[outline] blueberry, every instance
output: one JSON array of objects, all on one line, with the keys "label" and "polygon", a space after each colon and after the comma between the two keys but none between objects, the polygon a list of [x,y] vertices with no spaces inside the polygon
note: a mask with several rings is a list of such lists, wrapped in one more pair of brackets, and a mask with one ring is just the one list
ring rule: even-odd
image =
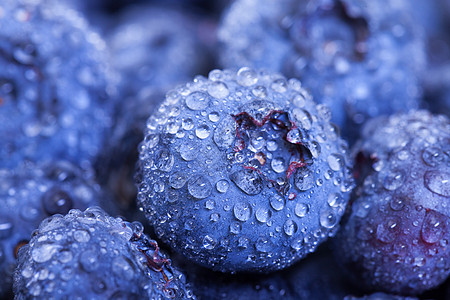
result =
[{"label": "blueberry", "polygon": [[16,264],[15,258],[17,251],[23,244],[27,243],[32,232],[43,219],[54,214],[66,214],[71,208],[80,208],[84,209],[91,205],[99,205],[104,203],[103,194],[93,179],[93,171],[88,169],[81,169],[65,161],[56,161],[58,162],[36,164],[26,163],[15,169],[0,169],[0,225],[0,298],[9,293],[12,286],[12,273]]},{"label": "blueberry", "polygon": [[44,1],[23,1],[7,0],[0,3],[0,121],[2,125],[0,129],[0,167],[14,167],[25,158],[34,161],[60,158],[82,163],[94,160],[101,150],[111,123],[112,105],[111,97],[114,90],[112,86],[113,76],[105,61],[104,50],[105,46],[100,37],[90,30],[83,19],[73,11],[55,3],[51,4]]},{"label": "blueberry", "polygon": [[114,64],[123,78],[120,92],[122,99],[113,134],[110,138],[108,150],[104,152],[104,157],[99,161],[102,177],[117,193],[124,207],[132,205],[136,196],[136,192],[133,180],[134,168],[138,156],[137,147],[142,138],[146,120],[153,112],[158,104],[163,101],[165,93],[173,87],[188,80],[195,75],[202,72],[205,65],[206,48],[202,44],[199,35],[199,22],[193,17],[171,8],[145,5],[132,7],[122,12],[117,22],[117,26],[111,32],[107,40],[113,53]]},{"label": "blueberry", "polygon": [[310,89],[316,101],[327,104],[333,113],[333,121],[341,127],[343,135],[351,140],[357,137],[360,125],[366,120],[372,117],[418,107],[420,92],[418,75],[424,68],[425,58],[423,40],[407,9],[407,3],[403,1],[334,0],[330,1],[316,0],[310,1],[286,0],[275,2],[271,1],[239,0],[233,3],[225,15],[218,33],[222,52],[222,65],[228,68],[232,67],[249,66],[283,72],[286,76],[300,79],[306,89]]},{"label": "blueberry", "polygon": [[189,259],[218,271],[270,271],[284,268],[312,251],[326,238],[335,234],[352,186],[352,178],[348,171],[350,164],[347,158],[347,145],[338,135],[338,129],[330,124],[331,113],[326,106],[316,104],[297,79],[288,80],[280,74],[242,68],[238,72],[215,70],[211,71],[208,78],[196,77],[194,81],[167,93],[165,101],[148,120],[144,139],[140,146],[137,180],[138,188],[138,203],[162,240]]},{"label": "blueberry", "polygon": [[358,183],[352,195],[350,208],[336,240],[336,253],[338,258],[350,271],[359,284],[375,290],[404,295],[416,295],[437,286],[450,275],[450,247],[448,243],[450,239],[450,167],[450,122],[446,116],[432,115],[424,110],[373,119],[364,126],[362,138],[356,145],[354,151],[356,156],[355,169],[355,176]]},{"label": "blueberry", "polygon": [[33,234],[30,242],[19,250],[17,268],[14,275],[14,291],[17,299],[81,298],[94,299],[189,299],[195,298],[185,283],[184,275],[171,265],[171,261],[160,250],[156,241],[150,239],[142,233],[143,227],[139,222],[129,223],[119,218],[113,218],[98,207],[90,207],[83,212],[74,208],[66,216],[56,215],[44,220]]}]

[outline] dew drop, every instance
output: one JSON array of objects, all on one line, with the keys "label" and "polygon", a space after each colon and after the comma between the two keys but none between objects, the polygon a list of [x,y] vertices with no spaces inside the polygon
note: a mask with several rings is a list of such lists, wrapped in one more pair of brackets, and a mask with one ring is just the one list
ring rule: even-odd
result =
[{"label": "dew drop", "polygon": [[261,238],[258,238],[255,244],[255,247],[257,251],[265,253],[271,251],[273,248],[273,246],[269,239],[263,237],[259,237]]},{"label": "dew drop", "polygon": [[296,223],[293,220],[289,219],[284,223],[283,228],[286,235],[290,236],[294,235],[297,231],[298,227]]},{"label": "dew drop", "polygon": [[330,229],[334,227],[338,222],[338,218],[334,210],[326,208],[326,209],[321,210],[319,218],[320,224],[324,227]]},{"label": "dew drop", "polygon": [[342,169],[344,165],[344,159],[342,155],[336,154],[332,154],[327,157],[327,161],[330,168],[334,171],[338,171]]},{"label": "dew drop", "polygon": [[208,86],[208,94],[215,98],[220,99],[226,98],[229,94],[229,90],[226,84],[220,81],[213,81],[215,82],[211,82]]},{"label": "dew drop", "polygon": [[202,175],[195,175],[189,180],[187,185],[189,194],[193,197],[197,199],[203,199],[208,197],[211,193],[212,188],[211,184],[207,179],[207,178]]},{"label": "dew drop", "polygon": [[222,121],[216,128],[214,131],[214,135],[213,138],[215,143],[219,148],[220,149],[226,149],[232,146],[236,136],[236,123],[231,116],[226,116]]},{"label": "dew drop", "polygon": [[285,205],[285,199],[281,196],[277,194],[276,194],[270,198],[270,204],[273,209],[277,211],[279,211],[283,209]]},{"label": "dew drop", "polygon": [[243,222],[247,221],[250,218],[251,214],[251,208],[247,203],[239,202],[234,207],[233,212],[236,219]]},{"label": "dew drop", "polygon": [[270,218],[271,217],[271,213],[269,209],[265,208],[258,208],[255,213],[256,220],[262,223],[266,223]]},{"label": "dew drop", "polygon": [[208,235],[206,235],[203,240],[202,245],[202,247],[208,250],[210,250],[214,249],[217,243],[217,241],[212,237]]},{"label": "dew drop", "polygon": [[392,219],[387,219],[389,220],[383,220],[384,223],[377,226],[376,233],[376,238],[380,241],[386,243],[390,243],[397,239],[399,228],[398,223],[396,220]]},{"label": "dew drop", "polygon": [[90,233],[88,231],[84,230],[78,230],[74,232],[73,235],[74,238],[77,242],[84,243],[88,242],[90,239]]},{"label": "dew drop", "polygon": [[229,182],[227,180],[221,179],[223,180],[219,180],[216,184],[216,188],[219,193],[226,193],[229,187]]},{"label": "dew drop", "polygon": [[93,250],[89,250],[81,253],[79,259],[80,264],[85,271],[88,272],[92,272],[96,270],[98,268],[99,264],[99,260],[97,252]]},{"label": "dew drop", "polygon": [[436,194],[446,197],[450,197],[450,173],[443,171],[427,171],[424,176],[424,183],[427,189]]},{"label": "dew drop", "polygon": [[309,212],[309,208],[307,204],[301,203],[297,203],[295,207],[294,211],[297,216],[302,218],[303,217]]},{"label": "dew drop", "polygon": [[0,239],[4,239],[10,236],[11,235],[14,224],[10,218],[11,217],[5,216],[0,216]]},{"label": "dew drop", "polygon": [[187,181],[187,176],[184,172],[180,172],[178,171],[174,173],[169,177],[169,185],[174,189],[179,189],[183,187]]},{"label": "dew drop", "polygon": [[286,169],[286,163],[284,159],[285,158],[279,157],[275,157],[271,162],[271,166],[274,172],[279,173],[283,173]]},{"label": "dew drop", "polygon": [[238,222],[232,222],[230,226],[230,233],[238,235],[241,231],[241,224]]},{"label": "dew drop", "polygon": [[196,135],[199,139],[205,139],[210,135],[210,131],[211,131],[209,127],[205,124],[202,124],[204,125],[200,125],[195,131]]},{"label": "dew drop", "polygon": [[434,167],[438,165],[442,162],[444,161],[444,155],[441,149],[434,147],[430,147],[423,150],[422,154],[422,158],[424,162],[428,165],[432,167]]},{"label": "dew drop", "polygon": [[186,97],[186,106],[192,110],[203,110],[208,107],[210,99],[208,95],[206,93],[197,91],[190,94]]},{"label": "dew drop", "polygon": [[62,247],[63,246],[52,244],[39,244],[34,248],[32,250],[31,255],[34,261],[38,263],[43,263],[51,259],[55,253],[59,251]]},{"label": "dew drop", "polygon": [[301,191],[305,191],[311,189],[315,185],[313,172],[309,169],[305,168],[298,168],[295,173],[294,176],[294,183],[297,188]]},{"label": "dew drop", "polygon": [[256,84],[258,80],[257,74],[253,69],[246,67],[242,67],[237,73],[237,81],[240,85],[245,86],[250,86]]},{"label": "dew drop", "polygon": [[131,281],[133,278],[135,274],[133,267],[128,259],[122,256],[120,256],[114,258],[111,263],[111,267],[114,274],[115,274],[120,278],[126,279]]},{"label": "dew drop", "polygon": [[401,197],[395,196],[391,199],[390,204],[390,206],[392,210],[396,211],[400,211],[401,210],[405,207],[405,203],[403,198]]},{"label": "dew drop", "polygon": [[263,187],[263,181],[261,177],[257,171],[252,169],[244,169],[231,173],[230,178],[233,183],[244,192],[249,195],[257,195],[262,191]]},{"label": "dew drop", "polygon": [[393,191],[400,187],[403,183],[405,179],[405,177],[403,171],[397,170],[392,170],[394,171],[389,171],[384,178],[382,183],[384,188],[388,190]]},{"label": "dew drop", "polygon": [[182,127],[183,129],[188,131],[193,129],[194,127],[194,123],[192,119],[188,118],[187,119],[183,119],[182,123]]},{"label": "dew drop", "polygon": [[218,112],[211,112],[208,117],[210,121],[215,123],[219,121],[220,120],[220,116]]},{"label": "dew drop", "polygon": [[421,230],[421,237],[423,241],[429,244],[433,244],[439,241],[443,236],[446,231],[446,227],[447,217],[433,210],[426,211],[426,213]]},{"label": "dew drop", "polygon": [[194,143],[181,144],[179,152],[181,157],[186,161],[191,161],[195,159],[198,155],[198,150]]},{"label": "dew drop", "polygon": [[172,168],[174,163],[174,158],[173,156],[168,149],[163,149],[157,152],[155,159],[156,163],[156,167],[161,171],[165,172],[169,172]]}]

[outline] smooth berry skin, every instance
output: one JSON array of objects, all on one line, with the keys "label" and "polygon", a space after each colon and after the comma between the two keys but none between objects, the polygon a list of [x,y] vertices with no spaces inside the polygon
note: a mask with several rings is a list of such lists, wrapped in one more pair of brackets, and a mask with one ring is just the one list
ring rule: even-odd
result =
[{"label": "smooth berry skin", "polygon": [[328,105],[333,113],[333,121],[341,128],[343,136],[353,143],[358,136],[360,127],[365,121],[376,116],[412,109],[418,107],[421,94],[419,75],[425,67],[425,54],[423,38],[418,27],[408,13],[407,1],[364,1],[344,0],[328,1],[318,0],[308,1],[290,0],[276,1],[240,0],[234,2],[224,15],[218,34],[220,43],[222,67],[237,68],[241,66],[248,66],[281,72],[288,77],[298,78],[318,102]]},{"label": "smooth berry skin", "polygon": [[353,278],[369,289],[404,295],[416,295],[440,285],[450,275],[450,266],[448,258],[450,254],[450,198],[449,173],[450,159],[449,155],[450,127],[449,119],[441,115],[432,115],[426,111],[413,111],[407,114],[400,114],[387,117],[377,118],[367,123],[363,130],[363,138],[355,145],[354,152],[356,157],[355,168],[356,187],[352,195],[350,205],[341,229],[336,238],[336,258],[348,268]]},{"label": "smooth berry skin", "polygon": [[148,120],[144,139],[141,143],[136,181],[138,185],[138,202],[159,237],[176,251],[190,260],[217,271],[228,272],[248,271],[265,272],[284,268],[310,253],[323,241],[335,234],[352,186],[352,178],[349,173],[350,163],[347,157],[346,143],[338,136],[336,128],[329,123],[330,113],[326,107],[315,103],[297,80],[288,80],[279,74],[242,68],[238,72],[215,70],[206,78],[199,76],[192,82],[169,92],[164,102]]},{"label": "smooth berry skin", "polygon": [[143,232],[143,226],[138,222],[130,223],[118,218],[113,218],[98,207],[91,207],[83,211],[74,209],[64,216],[58,214],[44,220],[33,234],[29,243],[21,248],[18,255],[18,265],[14,276],[14,292],[17,299],[41,299],[53,297],[58,298],[121,299],[196,299],[186,285],[184,275],[174,268],[165,254],[161,253],[157,242],[148,238]]},{"label": "smooth berry skin", "polygon": [[17,250],[28,242],[32,233],[39,225],[43,219],[55,214],[66,214],[69,210],[74,208],[85,209],[89,206],[105,204],[106,198],[93,178],[93,169],[81,169],[66,161],[54,161],[56,162],[38,164],[26,163],[15,169],[0,169],[0,281],[0,298],[4,297],[12,291],[12,275],[16,265]]},{"label": "smooth berry skin", "polygon": [[105,45],[101,38],[89,28],[85,20],[73,10],[53,2],[18,0],[5,0],[0,5],[0,107],[0,121],[2,125],[0,129],[0,167],[15,167],[23,160],[39,161],[54,159],[64,159],[81,164],[94,162],[103,147],[112,122],[114,86],[114,74],[108,66]]}]

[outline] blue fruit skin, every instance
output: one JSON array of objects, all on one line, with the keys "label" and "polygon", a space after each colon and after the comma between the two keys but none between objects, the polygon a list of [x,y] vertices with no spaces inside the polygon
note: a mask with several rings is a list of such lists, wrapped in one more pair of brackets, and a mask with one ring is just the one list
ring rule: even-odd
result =
[{"label": "blue fruit skin", "polygon": [[[234,2],[224,16],[218,33],[221,49],[222,66],[226,68],[248,66],[282,72],[288,77],[298,78],[306,88],[310,90],[316,101],[327,104],[333,113],[333,120],[342,130],[342,135],[352,143],[358,137],[360,126],[367,120],[375,116],[413,109],[418,107],[421,94],[419,76],[425,65],[424,41],[420,30],[408,12],[409,7],[406,1],[359,1],[347,0],[325,1],[321,0],[305,1],[293,0],[273,1],[239,0]],[[402,32],[394,32],[401,28]]]},{"label": "blue fruit skin", "polygon": [[360,285],[372,290],[404,295],[416,295],[439,286],[450,275],[450,248],[448,242],[450,238],[450,189],[448,180],[450,167],[450,123],[448,118],[442,115],[433,115],[426,111],[413,111],[409,113],[377,118],[367,123],[363,129],[363,137],[355,146],[354,151],[356,158],[355,167],[356,179],[358,183],[352,195],[351,201],[341,229],[336,238],[336,256],[340,262],[346,266],[352,276]]},{"label": "blue fruit skin", "polygon": [[352,179],[349,173],[350,163],[346,156],[346,144],[337,134],[337,129],[329,123],[330,113],[326,107],[315,103],[297,80],[288,80],[279,74],[242,68],[238,72],[215,70],[210,73],[208,78],[198,77],[193,81],[168,93],[165,101],[148,120],[144,139],[141,143],[136,181],[138,185],[138,202],[159,237],[176,251],[190,260],[217,271],[228,272],[246,271],[266,272],[284,268],[310,253],[322,242],[335,233],[352,187]]},{"label": "blue fruit skin", "polygon": [[115,76],[106,63],[105,45],[101,38],[88,27],[85,21],[76,12],[56,3],[43,1],[5,0],[0,5],[0,121],[2,125],[0,129],[0,167],[14,167],[25,159],[33,161],[55,159],[66,159],[79,164],[93,162],[103,147],[111,124],[114,105],[113,96],[115,92]]},{"label": "blue fruit skin", "polygon": [[0,169],[0,290],[0,299],[12,291],[12,275],[16,265],[16,254],[18,249],[29,240],[31,234],[38,226],[42,220],[54,214],[59,213],[65,214],[72,208],[86,209],[88,206],[105,204],[104,195],[99,186],[93,179],[93,171],[89,169],[81,169],[66,161],[56,161],[49,163],[42,163],[38,164],[26,163],[15,169]]},{"label": "blue fruit skin", "polygon": [[170,260],[160,251],[157,243],[142,233],[143,227],[140,222],[129,223],[119,218],[112,218],[99,207],[90,207],[83,212],[77,209],[71,210],[66,216],[56,215],[43,221],[32,237],[29,243],[21,248],[18,255],[18,266],[14,275],[14,292],[17,299],[47,299],[51,297],[59,298],[114,299],[195,299],[194,295],[187,288],[183,274],[173,267]]}]

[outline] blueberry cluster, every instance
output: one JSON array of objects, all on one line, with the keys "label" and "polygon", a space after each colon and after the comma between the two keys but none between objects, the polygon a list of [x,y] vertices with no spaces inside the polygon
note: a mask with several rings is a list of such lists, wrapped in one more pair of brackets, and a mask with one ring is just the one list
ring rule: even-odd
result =
[{"label": "blueberry cluster", "polygon": [[1,0],[0,13],[0,299],[282,299],[379,300],[450,299],[450,5],[448,0],[164,0]]}]

